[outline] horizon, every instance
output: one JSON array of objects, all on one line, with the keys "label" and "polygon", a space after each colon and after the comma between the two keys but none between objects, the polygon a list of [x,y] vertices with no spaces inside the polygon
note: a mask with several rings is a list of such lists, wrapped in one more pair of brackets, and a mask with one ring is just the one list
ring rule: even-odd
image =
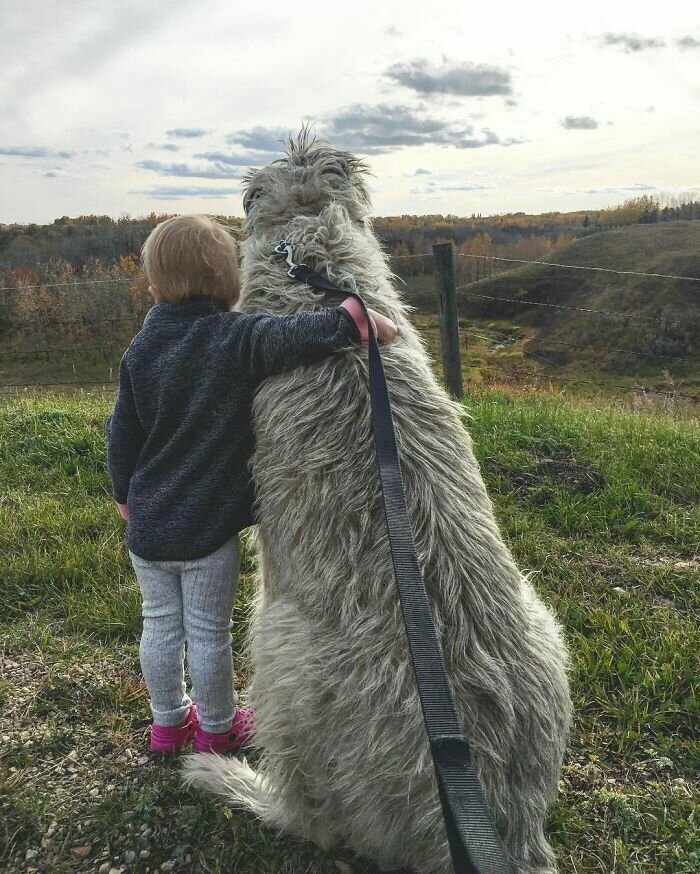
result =
[{"label": "horizon", "polygon": [[[0,67],[4,106],[0,146],[1,224],[48,224],[65,215],[145,215],[167,211],[242,215],[240,182],[249,166],[261,166],[281,155],[281,140],[309,121],[320,138],[364,157],[372,169],[373,216],[430,215],[454,216],[596,212],[638,195],[683,194],[700,188],[700,168],[697,161],[700,40],[700,16],[679,2],[648,10],[626,0],[614,4],[593,0],[581,12],[546,1],[534,12],[517,4],[480,10],[476,26],[460,1],[452,0],[429,13],[415,0],[390,0],[381,7],[359,0],[351,11],[308,0],[299,16],[288,10],[236,9],[206,0],[193,10],[182,0],[166,0],[156,9],[128,0],[117,7],[99,0],[88,9],[68,8],[54,0],[4,8],[6,40]],[[313,58],[297,46],[314,44]]]},{"label": "horizon", "polygon": [[[459,221],[487,221],[503,218],[541,218],[549,216],[588,215],[615,210],[627,202],[638,201],[634,197],[621,201],[617,201],[595,209],[552,210],[540,212],[527,212],[521,211],[484,214],[428,213],[371,214],[371,221],[378,221],[405,218],[417,218],[452,219]],[[137,214],[122,214],[115,216],[105,213],[86,213],[74,215],[61,215],[43,222],[0,222],[0,227],[26,227],[31,225],[46,226],[58,224],[62,221],[76,222],[93,218],[99,219],[106,218],[114,222],[123,221],[146,222],[153,214],[158,218],[186,214],[175,211],[171,212],[153,210],[149,213]],[[691,191],[672,196],[682,205],[697,202],[697,192]],[[203,213],[219,219],[244,221],[244,216],[210,211]],[[663,209],[665,192],[661,192],[657,195],[647,195],[658,198],[657,202]]]}]

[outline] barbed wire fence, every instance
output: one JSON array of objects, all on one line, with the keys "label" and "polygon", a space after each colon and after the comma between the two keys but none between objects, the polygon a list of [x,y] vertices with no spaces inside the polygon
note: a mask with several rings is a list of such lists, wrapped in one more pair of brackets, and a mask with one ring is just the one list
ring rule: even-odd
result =
[{"label": "barbed wire fence", "polygon": [[[700,402],[700,397],[682,390],[682,376],[672,376],[671,370],[694,360],[695,345],[687,342],[690,334],[700,337],[700,321],[670,313],[662,300],[654,299],[658,314],[652,315],[634,308],[617,310],[538,299],[536,289],[532,294],[524,277],[522,296],[512,297],[502,292],[486,293],[479,280],[498,278],[501,272],[488,264],[508,264],[514,267],[535,266],[561,271],[589,271],[614,277],[633,277],[671,284],[677,282],[693,283],[692,289],[700,293],[700,276],[618,269],[599,265],[575,265],[538,259],[513,258],[467,253],[455,253],[452,244],[435,244],[432,252],[393,256],[396,273],[409,288],[416,279],[431,273],[432,310],[438,310],[438,326],[428,344],[432,354],[442,359],[446,385],[456,397],[462,393],[459,381],[449,386],[449,372],[461,374],[465,349],[469,351],[470,341],[479,340],[481,347],[493,353],[507,353],[509,349],[517,349],[517,357],[541,365],[536,369],[515,374],[517,383],[536,386],[573,385],[608,394],[633,394],[637,399],[655,397],[668,405],[681,401],[693,406]],[[541,345],[567,351],[596,353],[601,359],[630,358],[648,366],[659,364],[661,387],[636,378],[629,383],[619,380],[629,368],[613,367],[605,377],[566,372],[568,361],[556,360],[537,350]],[[552,316],[556,313],[573,318],[598,320],[625,326],[625,345],[568,340],[548,335],[551,324],[536,326],[517,315],[528,311]],[[478,269],[470,273],[467,281],[458,283],[460,258],[478,264]],[[448,267],[443,271],[435,253],[442,246],[449,247]],[[402,260],[412,265],[408,276],[403,276],[399,265]],[[451,364],[445,359],[451,348],[460,357]],[[425,310],[426,296],[418,295],[419,306]],[[450,332],[459,339],[451,344],[445,341]],[[669,351],[667,346],[681,345],[682,351]],[[653,294],[666,290],[656,287]],[[476,311],[470,304],[480,305]]]},{"label": "barbed wire fence", "polygon": [[[454,252],[453,244],[435,244],[450,247],[450,266],[446,277],[434,252],[389,256],[394,275],[405,285],[409,301],[426,313],[440,312],[439,325],[425,325],[420,317],[415,320],[432,355],[445,361],[446,344],[461,357],[451,364],[462,372],[462,351],[474,340],[495,354],[518,346],[519,356],[545,366],[526,374],[518,373],[518,381],[538,385],[555,383],[586,386],[591,388],[698,403],[699,397],[679,389],[668,370],[691,359],[685,348],[682,352],[665,351],[664,342],[669,332],[679,328],[679,319],[624,310],[612,310],[536,299],[481,292],[478,281],[499,276],[499,271],[527,265],[567,271],[580,271],[675,282],[697,283],[700,293],[700,277],[617,269],[599,265],[573,265],[549,261]],[[49,276],[44,282],[14,278],[14,284],[0,284],[0,393],[74,387],[114,389],[118,376],[118,360],[152,304],[144,275],[133,271],[127,275],[61,279]],[[510,328],[493,325],[502,320],[503,309],[527,312],[529,308],[644,325],[646,337],[653,326],[656,348],[635,347],[630,341],[623,346],[547,338],[545,346],[620,356],[663,364],[667,388],[635,381],[631,384],[567,374],[564,363],[528,347],[538,338],[531,325],[515,324],[520,320],[509,316]],[[445,290],[455,305],[443,301]],[[479,304],[478,312],[471,312],[469,305]],[[448,316],[462,309],[461,318]],[[439,296],[437,286],[444,288]]]}]

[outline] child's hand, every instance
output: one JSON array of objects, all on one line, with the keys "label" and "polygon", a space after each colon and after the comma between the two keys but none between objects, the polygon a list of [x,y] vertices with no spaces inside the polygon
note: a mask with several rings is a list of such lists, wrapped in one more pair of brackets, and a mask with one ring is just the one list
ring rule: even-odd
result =
[{"label": "child's hand", "polygon": [[126,504],[121,504],[117,503],[118,512],[119,512],[123,519],[128,521],[129,517],[129,513],[128,508]]},{"label": "child's hand", "polygon": [[368,311],[373,325],[378,342],[382,344],[389,344],[393,342],[397,335],[397,325],[389,318],[369,309]]}]

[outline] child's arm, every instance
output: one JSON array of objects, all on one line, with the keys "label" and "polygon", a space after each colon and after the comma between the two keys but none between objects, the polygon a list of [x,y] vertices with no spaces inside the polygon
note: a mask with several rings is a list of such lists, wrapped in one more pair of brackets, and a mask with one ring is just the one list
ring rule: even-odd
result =
[{"label": "child's arm", "polygon": [[132,386],[127,364],[127,353],[121,359],[119,390],[113,414],[107,422],[105,431],[107,440],[107,463],[112,482],[114,497],[124,518],[128,518],[126,507],[129,488],[129,483],[145,440],[145,435],[137,417]]},{"label": "child's arm", "polygon": [[[340,307],[328,308],[315,312],[305,312],[293,316],[237,315],[224,345],[237,351],[242,361],[248,362],[255,382],[261,381],[267,377],[304,364],[314,363],[341,349],[351,347],[368,338],[368,327],[364,314],[354,299],[348,298]],[[391,342],[396,334],[394,323],[379,314],[369,311],[380,342]]]}]

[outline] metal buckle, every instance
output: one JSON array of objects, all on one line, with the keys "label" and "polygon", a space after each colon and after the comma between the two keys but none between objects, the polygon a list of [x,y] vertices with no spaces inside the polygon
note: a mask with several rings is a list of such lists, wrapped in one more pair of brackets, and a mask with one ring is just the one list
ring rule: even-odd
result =
[{"label": "metal buckle", "polygon": [[303,264],[296,264],[293,259],[293,254],[294,250],[292,245],[285,240],[279,240],[274,246],[274,253],[285,256],[286,262],[289,266],[289,270],[287,272],[290,277],[294,278],[294,270],[299,267],[307,266]]}]

